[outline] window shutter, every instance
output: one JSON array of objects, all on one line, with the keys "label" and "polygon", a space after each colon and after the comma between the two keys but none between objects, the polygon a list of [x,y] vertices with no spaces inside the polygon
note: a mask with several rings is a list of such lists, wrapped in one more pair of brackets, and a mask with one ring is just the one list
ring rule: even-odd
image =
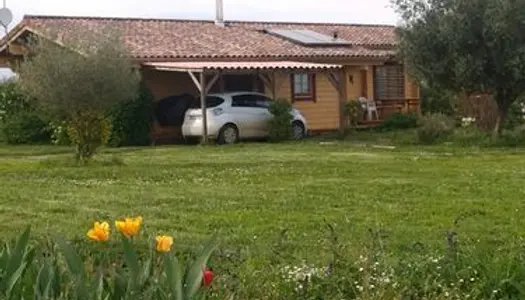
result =
[{"label": "window shutter", "polygon": [[402,65],[387,65],[375,67],[374,74],[375,99],[379,100],[400,100],[405,98],[405,82],[404,69]]}]

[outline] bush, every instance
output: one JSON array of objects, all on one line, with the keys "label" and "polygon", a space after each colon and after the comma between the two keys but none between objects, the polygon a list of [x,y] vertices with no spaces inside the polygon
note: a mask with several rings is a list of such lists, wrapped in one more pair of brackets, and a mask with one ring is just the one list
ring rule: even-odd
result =
[{"label": "bush", "polygon": [[347,120],[347,125],[351,128],[353,128],[357,126],[359,121],[360,121],[362,116],[363,110],[362,106],[360,102],[356,100],[352,100],[354,101],[348,101],[344,106],[344,110]]},{"label": "bush", "polygon": [[491,137],[486,133],[488,132],[483,131],[478,128],[473,126],[468,126],[470,127],[465,127],[459,128],[455,130],[453,135],[448,139],[455,144],[463,146],[485,146],[490,145],[491,141]]},{"label": "bush", "polygon": [[454,128],[454,121],[447,116],[443,114],[433,114],[424,116],[419,119],[419,127],[417,130],[417,135],[419,143],[428,144],[432,144],[437,142],[448,136],[453,132]]},{"label": "bush", "polygon": [[290,103],[285,100],[279,100],[273,101],[270,105],[269,110],[273,117],[269,123],[269,137],[271,141],[275,142],[279,142],[283,141],[290,140],[292,136],[292,127],[291,125],[293,118],[291,111],[292,108]]},{"label": "bush", "polygon": [[508,146],[512,147],[523,146],[525,145],[525,125],[520,125],[522,126],[518,126],[513,129],[509,130],[504,130],[500,136],[495,142],[496,145],[503,146]]},{"label": "bush", "polygon": [[0,84],[0,121],[4,119],[5,117],[16,114],[22,111],[25,111],[29,109],[29,98],[25,94],[21,92],[19,87],[16,81],[12,80]]},{"label": "bush", "polygon": [[417,115],[412,113],[408,114],[398,113],[394,113],[387,119],[381,124],[380,129],[385,131],[394,130],[416,128],[418,119]]},{"label": "bush", "polygon": [[62,145],[66,146],[71,145],[71,141],[68,134],[68,124],[65,120],[60,122],[51,122],[49,126],[50,127],[51,135],[51,140],[52,144],[57,145]]},{"label": "bush", "polygon": [[132,146],[140,146],[149,145],[151,142],[151,126],[154,114],[153,101],[153,96],[149,90],[143,87],[136,98],[132,100],[118,104],[110,113],[111,125],[112,129],[110,139],[108,144],[113,147]]},{"label": "bush", "polygon": [[525,112],[525,106],[524,99],[520,98],[519,101],[512,103],[510,107],[504,122],[503,127],[504,129],[513,130],[518,127],[524,124],[525,124],[525,118],[524,120]]},{"label": "bush", "polygon": [[22,111],[15,114],[4,117],[1,128],[3,137],[2,140],[10,144],[24,144],[47,143],[50,141],[50,132],[47,123],[38,115],[34,112],[30,111]]},{"label": "bush", "polygon": [[111,133],[111,125],[108,119],[96,113],[86,112],[77,116],[74,121],[68,122],[68,135],[76,150],[76,159],[79,161],[85,162],[91,158],[99,147],[107,144]]},{"label": "bush", "polygon": [[455,94],[451,92],[445,91],[443,89],[429,86],[421,85],[420,89],[421,99],[421,109],[424,114],[430,114],[439,113],[451,116],[455,113],[454,103],[455,99],[454,100]]}]

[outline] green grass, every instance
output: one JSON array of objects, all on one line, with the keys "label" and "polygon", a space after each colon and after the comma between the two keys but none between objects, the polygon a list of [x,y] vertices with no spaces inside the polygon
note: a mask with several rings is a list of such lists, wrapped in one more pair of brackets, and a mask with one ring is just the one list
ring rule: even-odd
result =
[{"label": "green grass", "polygon": [[[0,146],[0,236],[4,238],[18,235],[29,223],[39,235],[61,234],[70,237],[83,236],[94,220],[103,219],[113,220],[127,215],[143,215],[148,232],[173,234],[177,244],[193,243],[219,229],[224,245],[249,247],[253,251],[265,251],[279,239],[280,233],[286,230],[290,253],[299,259],[317,255],[326,236],[324,221],[334,223],[342,241],[359,251],[370,238],[369,229],[380,229],[384,234],[385,241],[391,249],[401,250],[418,242],[435,247],[444,245],[446,230],[458,230],[460,238],[472,239],[485,247],[501,246],[519,238],[525,231],[523,188],[525,157],[522,152],[491,149],[485,150],[439,147],[404,147],[393,149],[372,148],[370,144],[346,142],[321,143],[313,141],[299,144],[246,144],[216,147],[184,146],[111,150],[104,151],[93,165],[81,167],[68,163],[69,149],[49,146],[19,147]],[[457,227],[453,222],[461,217]]]}]

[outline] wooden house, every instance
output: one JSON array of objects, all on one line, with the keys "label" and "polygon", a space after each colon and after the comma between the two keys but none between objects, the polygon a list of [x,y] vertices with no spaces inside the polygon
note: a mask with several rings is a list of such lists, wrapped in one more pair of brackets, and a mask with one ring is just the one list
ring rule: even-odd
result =
[{"label": "wooden house", "polygon": [[[386,118],[394,112],[419,112],[419,88],[406,73],[403,65],[395,59],[396,38],[393,26],[319,23],[296,23],[223,21],[222,12],[218,12],[216,20],[207,21],[193,20],[85,17],[47,16],[27,16],[0,41],[0,59],[3,67],[24,55],[24,37],[31,35],[46,36],[47,28],[57,29],[61,38],[78,30],[98,30],[106,26],[118,29],[135,60],[141,66],[144,84],[150,89],[157,100],[172,95],[187,93],[197,96],[218,92],[245,90],[264,92],[274,98],[287,99],[304,114],[312,131],[327,131],[340,129],[344,124],[343,106],[347,102],[363,97],[375,102],[381,120]],[[154,125],[153,136],[165,138],[179,134],[177,128],[166,128]],[[377,120],[362,119],[361,124],[378,124]],[[63,45],[62,40],[54,40]]]}]

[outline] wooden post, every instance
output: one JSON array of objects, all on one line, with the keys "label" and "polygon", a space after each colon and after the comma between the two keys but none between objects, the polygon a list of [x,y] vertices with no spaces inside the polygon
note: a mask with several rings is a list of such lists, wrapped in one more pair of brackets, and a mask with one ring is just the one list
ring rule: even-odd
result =
[{"label": "wooden post", "polygon": [[276,82],[276,72],[278,72],[274,69],[273,71],[272,69],[272,75],[271,84],[272,94],[273,100],[277,100]]},{"label": "wooden post", "polygon": [[340,133],[344,133],[346,120],[345,110],[344,108],[346,101],[346,92],[345,71],[346,70],[342,69],[337,72],[330,71],[326,75],[332,85],[336,90],[338,94],[339,119],[339,129]]},{"label": "wooden post", "polygon": [[201,143],[204,144],[208,144],[208,140],[207,115],[207,109],[206,96],[207,92],[206,85],[206,78],[203,70],[200,74],[200,99],[202,114],[202,122],[203,126],[202,131],[202,138]]}]

